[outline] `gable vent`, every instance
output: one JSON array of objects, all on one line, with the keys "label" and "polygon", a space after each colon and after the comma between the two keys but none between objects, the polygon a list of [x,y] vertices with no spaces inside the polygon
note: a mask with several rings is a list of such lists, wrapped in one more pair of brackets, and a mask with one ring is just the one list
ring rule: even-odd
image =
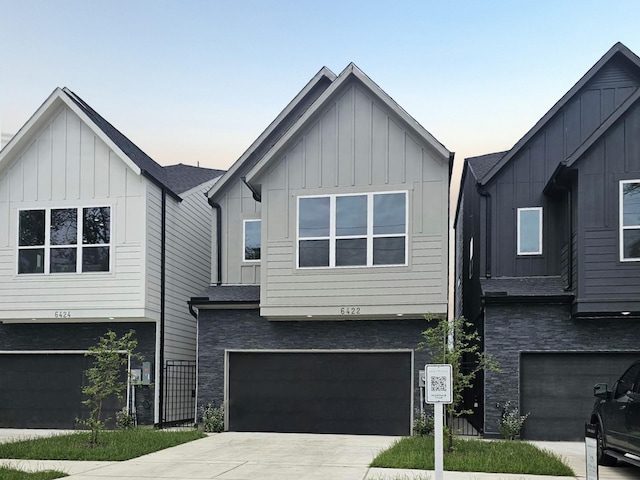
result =
[{"label": "gable vent", "polygon": [[588,89],[595,89],[614,88],[627,87],[632,86],[637,88],[640,84],[640,77],[630,67],[629,63],[625,62],[620,59],[612,59],[607,65],[603,67],[601,71],[597,73],[587,86]]}]

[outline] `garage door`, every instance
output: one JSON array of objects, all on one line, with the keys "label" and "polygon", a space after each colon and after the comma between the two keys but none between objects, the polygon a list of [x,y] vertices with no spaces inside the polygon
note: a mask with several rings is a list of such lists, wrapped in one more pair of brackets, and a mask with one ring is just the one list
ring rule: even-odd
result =
[{"label": "garage door", "polygon": [[412,382],[412,352],[230,352],[228,356],[228,407],[229,429],[233,431],[253,431],[401,435],[410,435]]},{"label": "garage door", "polygon": [[640,352],[636,353],[524,353],[521,357],[520,379],[521,413],[531,412],[524,426],[524,438],[534,440],[584,440],[584,424],[589,421],[591,410],[594,403],[593,386],[597,383],[608,383],[610,387],[625,370],[633,360],[640,358]]},{"label": "garage door", "polygon": [[[81,354],[63,354],[40,353],[36,354],[0,354],[0,428],[62,428],[69,429],[77,426],[76,417],[87,418],[87,409],[82,403],[83,397],[81,392],[84,370],[90,366],[91,359]],[[116,405],[112,399],[105,412],[107,416],[114,416]]]}]

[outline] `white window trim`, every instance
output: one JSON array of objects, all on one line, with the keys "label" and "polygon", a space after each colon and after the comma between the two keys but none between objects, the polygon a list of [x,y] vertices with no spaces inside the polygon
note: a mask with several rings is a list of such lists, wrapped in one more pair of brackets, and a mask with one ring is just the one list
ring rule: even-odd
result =
[{"label": "white window trim", "polygon": [[474,238],[475,237],[471,236],[469,244],[469,264],[468,275],[469,279],[472,279],[473,277],[474,263],[473,265],[474,257]]},{"label": "white window trim", "polygon": [[[251,263],[255,264],[261,262],[262,254],[262,237],[260,243],[260,259],[248,259],[245,257],[246,251],[246,227],[247,223],[252,222],[256,222],[261,223],[261,219],[243,219],[243,236],[242,261],[245,263]],[[261,238],[262,236],[262,228],[261,230]]]},{"label": "white window trim", "polygon": [[[304,195],[297,197],[296,226],[296,268],[301,270],[324,269],[365,268],[378,268],[399,267],[408,266],[409,211],[409,196],[406,190],[398,191],[383,191],[337,194]],[[405,232],[401,234],[373,234],[373,200],[375,195],[394,194],[405,194]],[[352,235],[336,236],[336,197],[367,196],[367,233],[363,235]],[[329,210],[330,214],[329,236],[300,237],[300,200],[306,198],[328,198],[330,202]],[[405,258],[403,264],[383,265],[373,265],[373,238],[404,237],[405,241]],[[362,238],[366,237],[367,241],[367,265],[354,265],[336,266],[336,239]],[[329,266],[300,267],[299,261],[300,240],[326,240],[329,239]]]},{"label": "white window trim", "polygon": [[640,261],[640,257],[636,258],[632,257],[628,258],[624,256],[624,230],[635,230],[640,229],[640,225],[630,226],[624,226],[624,204],[623,185],[630,183],[635,183],[640,184],[640,180],[635,180],[621,180],[619,183],[619,253],[621,262],[636,262]]},{"label": "white window trim", "polygon": [[[47,275],[70,275],[79,274],[86,275],[107,274],[112,272],[113,266],[113,205],[99,205],[63,206],[20,208],[17,212],[16,231],[16,242],[15,275],[21,277],[27,277]],[[77,212],[77,243],[74,245],[56,245],[52,248],[77,248],[76,263],[76,272],[50,272],[50,251],[52,247],[50,243],[51,210],[69,210],[74,208]],[[91,244],[85,245],[82,243],[83,231],[83,210],[86,208],[104,208],[110,209],[109,236],[110,242],[106,244]],[[36,211],[39,210],[45,210],[45,244],[37,246],[20,246],[20,213],[23,211]],[[109,270],[101,272],[82,272],[83,247],[93,247],[109,247]],[[29,249],[44,249],[44,273],[19,273],[19,251]]]},{"label": "white window trim", "polygon": [[[527,207],[525,208],[517,208],[517,255],[522,256],[541,255],[543,252],[543,207]],[[538,245],[539,247],[537,251],[527,252],[521,251],[521,213],[527,211],[539,211],[538,226]]]}]

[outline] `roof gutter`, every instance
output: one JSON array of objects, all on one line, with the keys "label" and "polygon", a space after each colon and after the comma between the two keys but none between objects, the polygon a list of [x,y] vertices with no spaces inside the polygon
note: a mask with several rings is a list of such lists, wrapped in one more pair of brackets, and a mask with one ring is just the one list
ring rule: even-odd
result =
[{"label": "roof gutter", "polygon": [[251,185],[247,182],[246,177],[247,176],[242,176],[241,179],[243,182],[249,189],[252,193],[253,199],[257,202],[261,203],[261,194]]},{"label": "roof gutter", "polygon": [[[219,286],[222,284],[222,245],[221,247],[222,234],[221,230],[222,226],[222,213],[220,205],[218,203],[214,202],[212,198],[208,197],[207,200],[209,204],[216,212],[216,251],[217,273],[216,285]],[[191,304],[190,307],[191,310]]]}]

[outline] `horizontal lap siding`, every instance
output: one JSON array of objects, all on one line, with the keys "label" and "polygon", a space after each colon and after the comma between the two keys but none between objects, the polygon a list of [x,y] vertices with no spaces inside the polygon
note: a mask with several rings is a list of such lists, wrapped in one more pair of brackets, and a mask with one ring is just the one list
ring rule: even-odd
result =
[{"label": "horizontal lap siding", "polygon": [[[263,268],[261,272],[261,305],[267,313],[271,308],[292,307],[286,315],[305,315],[309,307],[323,307],[330,316],[337,305],[369,307],[384,306],[421,305],[420,311],[446,311],[447,255],[447,184],[448,166],[394,114],[363,86],[356,82],[343,87],[308,124],[273,163],[262,180],[263,220]],[[399,267],[377,267],[296,269],[297,241],[297,197],[305,195],[339,194],[406,190],[408,203],[408,265]]]},{"label": "horizontal lap siding", "polygon": [[[70,109],[63,107],[53,114],[48,124],[33,134],[33,141],[13,159],[6,159],[10,165],[0,178],[0,222],[5,227],[0,229],[0,319],[32,318],[55,319],[54,311],[70,311],[73,317],[77,312],[88,318],[103,318],[118,315],[118,310],[142,316],[145,306],[142,268],[145,213],[145,180],[135,173]],[[17,275],[17,234],[19,209],[59,208],[76,208],[85,206],[111,206],[111,271],[107,273],[82,273],[37,275]]]},{"label": "horizontal lap siding", "polygon": [[589,296],[618,297],[622,299],[637,295],[640,278],[640,270],[635,262],[627,263],[621,262],[615,270],[610,266],[618,264],[619,249],[617,232],[610,230],[606,231],[591,231],[585,232],[585,258],[583,262],[584,276],[584,293]]},{"label": "horizontal lap siding", "polygon": [[165,358],[169,360],[195,360],[196,342],[196,321],[188,310],[187,301],[192,297],[197,296],[209,285],[211,253],[211,207],[207,204],[206,192],[209,188],[204,188],[191,194],[179,203],[168,197],[167,202],[166,251],[166,273]]}]

